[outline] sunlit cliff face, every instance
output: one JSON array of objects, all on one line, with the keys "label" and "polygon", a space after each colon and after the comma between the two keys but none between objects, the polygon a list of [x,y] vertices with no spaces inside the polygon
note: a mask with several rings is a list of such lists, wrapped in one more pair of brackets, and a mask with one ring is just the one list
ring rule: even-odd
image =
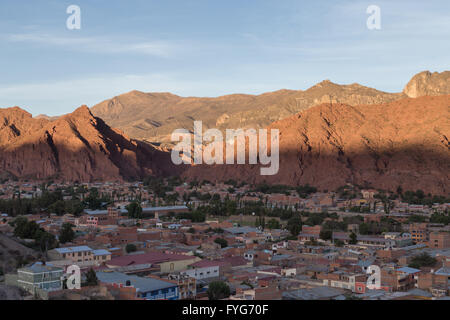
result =
[{"label": "sunlit cliff face", "polygon": [[193,167],[185,172],[185,176],[190,177],[216,179],[233,179],[256,182],[296,185],[311,184],[323,190],[332,190],[348,182],[361,185],[368,185],[378,188],[395,190],[399,186],[408,189],[423,189],[433,193],[449,193],[450,155],[448,137],[450,133],[449,118],[450,95],[435,97],[409,98],[386,104],[378,105],[352,106],[341,104],[322,104],[283,120],[274,123],[268,127],[280,129],[280,170],[275,176],[258,177],[258,166]]}]

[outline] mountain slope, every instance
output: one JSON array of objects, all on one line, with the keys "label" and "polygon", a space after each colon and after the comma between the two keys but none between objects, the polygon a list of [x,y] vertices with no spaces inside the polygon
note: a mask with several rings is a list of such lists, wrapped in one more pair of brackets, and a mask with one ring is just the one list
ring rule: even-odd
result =
[{"label": "mountain slope", "polygon": [[146,175],[162,173],[172,169],[169,154],[157,150],[145,143],[133,140],[125,136],[121,132],[111,128],[100,119],[93,116],[86,106],[82,106],[72,113],[51,121],[43,118],[39,119],[32,118],[31,114],[19,108],[0,109],[0,168],[2,175],[18,177],[24,179],[50,179],[85,182],[98,180],[103,181],[113,181],[125,179],[139,179]]},{"label": "mountain slope", "polygon": [[433,193],[448,194],[450,177],[450,95],[435,97],[407,98],[386,104],[352,106],[345,104],[321,104],[283,120],[273,123],[269,128],[280,129],[280,169],[277,175],[261,177],[258,165],[233,165],[195,166],[188,169],[183,175],[189,179],[224,180],[232,179],[256,183],[264,182],[277,184],[300,185],[309,184],[318,187],[322,190],[333,190],[347,183],[370,186],[377,188],[394,190],[401,185],[403,190],[420,189]]},{"label": "mountain slope", "polygon": [[103,119],[112,126],[119,128],[132,137],[138,139],[161,143],[170,143],[170,135],[174,130],[179,128],[192,129],[194,120],[202,120],[204,128],[217,128],[223,130],[227,128],[263,128],[277,121],[317,104],[330,102],[338,102],[350,104],[371,104],[389,102],[404,97],[402,93],[396,94],[386,93],[356,84],[348,85],[338,85],[326,80],[304,91],[284,90],[257,95],[236,94],[214,98],[199,98],[191,97],[185,98],[167,93],[146,93],[135,91],[106,100],[91,108],[93,114]]}]

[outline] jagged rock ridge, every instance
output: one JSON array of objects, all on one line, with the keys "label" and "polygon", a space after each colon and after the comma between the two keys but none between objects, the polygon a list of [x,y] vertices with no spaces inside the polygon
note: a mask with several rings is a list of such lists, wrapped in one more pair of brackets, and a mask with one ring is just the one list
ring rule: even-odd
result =
[{"label": "jagged rock ridge", "polygon": [[147,175],[165,173],[173,169],[168,154],[160,151],[143,142],[130,139],[121,132],[111,128],[99,118],[94,117],[86,106],[82,106],[72,113],[51,121],[44,118],[32,118],[31,114],[17,107],[5,109],[0,109],[0,168],[2,175],[34,180],[49,179],[86,182],[91,181],[114,181],[140,179]]}]

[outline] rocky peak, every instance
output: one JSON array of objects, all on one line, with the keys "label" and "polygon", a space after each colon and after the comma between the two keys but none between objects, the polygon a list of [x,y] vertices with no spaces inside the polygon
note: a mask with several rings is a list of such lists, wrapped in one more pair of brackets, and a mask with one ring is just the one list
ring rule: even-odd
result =
[{"label": "rocky peak", "polygon": [[413,77],[405,87],[403,93],[409,97],[414,98],[422,96],[433,96],[450,94],[450,71],[446,71],[441,73],[436,72],[432,73],[429,71],[423,71]]}]

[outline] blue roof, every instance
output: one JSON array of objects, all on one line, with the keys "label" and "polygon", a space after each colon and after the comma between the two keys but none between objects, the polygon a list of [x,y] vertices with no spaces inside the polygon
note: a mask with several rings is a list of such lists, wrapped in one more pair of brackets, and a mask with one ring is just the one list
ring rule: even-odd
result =
[{"label": "blue roof", "polygon": [[443,267],[441,268],[434,273],[440,275],[450,276],[450,267]]},{"label": "blue roof", "polygon": [[288,254],[282,254],[280,255],[276,255],[272,256],[272,261],[277,261],[290,258],[292,256]]},{"label": "blue roof", "polygon": [[375,260],[373,259],[369,260],[359,260],[357,264],[358,266],[363,267],[368,267],[373,264]]},{"label": "blue roof", "polygon": [[92,251],[94,256],[108,255],[112,254],[107,250],[103,249],[98,249],[100,250],[94,250]]},{"label": "blue roof", "polygon": [[26,267],[18,270],[30,271],[34,273],[39,273],[56,271],[63,272],[63,269],[58,267],[53,266],[51,263],[46,263],[45,265],[41,262],[35,262],[35,263],[28,267]]},{"label": "blue roof", "polygon": [[419,269],[417,269],[409,267],[403,267],[396,270],[404,273],[411,274],[417,273],[422,271]]},{"label": "blue roof", "polygon": [[89,215],[103,215],[108,214],[108,211],[106,210],[85,210],[83,211]]},{"label": "blue roof", "polygon": [[82,252],[83,251],[92,251],[92,249],[90,247],[86,246],[77,246],[73,247],[57,248],[55,250],[60,253],[62,254],[63,253]]},{"label": "blue roof", "polygon": [[234,234],[242,234],[252,232],[260,232],[259,229],[251,227],[245,226],[243,227],[237,227],[225,228],[224,230],[227,232]]},{"label": "blue roof", "polygon": [[114,283],[121,284],[125,285],[127,281],[140,292],[150,292],[154,291],[169,288],[176,287],[178,285],[170,282],[152,278],[134,276],[118,272],[97,272],[96,274],[99,281],[106,283]]}]

